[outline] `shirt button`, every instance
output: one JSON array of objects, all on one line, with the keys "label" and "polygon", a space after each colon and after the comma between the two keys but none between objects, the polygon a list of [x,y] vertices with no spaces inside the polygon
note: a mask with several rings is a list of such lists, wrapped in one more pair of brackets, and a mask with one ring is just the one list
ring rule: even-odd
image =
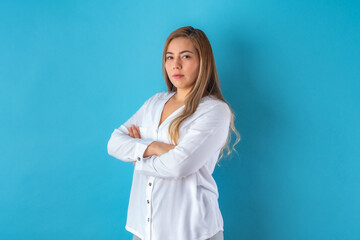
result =
[{"label": "shirt button", "polygon": [[147,201],[148,205],[150,201],[148,199]]},{"label": "shirt button", "polygon": [[150,181],[149,184],[150,187],[152,185]]},{"label": "shirt button", "polygon": [[140,157],[136,158],[139,160],[137,161],[140,161]]},{"label": "shirt button", "polygon": [[147,219],[148,223],[150,220],[148,217]]}]

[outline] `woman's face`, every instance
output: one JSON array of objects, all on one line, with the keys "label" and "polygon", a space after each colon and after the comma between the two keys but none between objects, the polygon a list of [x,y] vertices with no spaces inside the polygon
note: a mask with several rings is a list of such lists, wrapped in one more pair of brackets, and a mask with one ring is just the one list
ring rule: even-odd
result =
[{"label": "woman's face", "polygon": [[172,83],[177,89],[190,90],[196,80],[198,76],[199,71],[200,61],[199,57],[195,48],[191,41],[185,37],[177,37],[179,38],[172,39],[169,44],[166,52],[165,67],[169,78]]}]

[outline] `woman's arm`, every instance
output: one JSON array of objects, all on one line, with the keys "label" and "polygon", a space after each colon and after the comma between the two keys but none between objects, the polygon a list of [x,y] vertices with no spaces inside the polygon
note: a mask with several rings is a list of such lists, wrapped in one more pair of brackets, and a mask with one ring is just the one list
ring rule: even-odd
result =
[{"label": "woman's arm", "polygon": [[136,138],[130,137],[130,133],[127,129],[133,125],[141,125],[143,117],[149,103],[156,95],[147,100],[134,115],[130,117],[127,121],[118,128],[113,131],[107,145],[108,154],[120,160],[127,162],[132,162],[141,159],[142,161],[144,152],[148,146],[152,141],[151,139]]},{"label": "woman's arm", "polygon": [[[175,147],[177,145],[167,144],[162,142],[154,141],[153,142],[149,144],[145,151],[143,155],[143,158],[146,158],[151,156],[154,155],[158,156],[168,152],[169,151]],[[132,125],[128,130],[129,132],[129,136],[133,138],[141,138],[140,130],[138,126],[136,126]],[[133,161],[133,164],[136,165],[136,161]]]},{"label": "woman's arm", "polygon": [[231,119],[231,112],[226,103],[222,104],[218,104],[212,107],[203,110],[197,119],[194,120],[179,141],[177,146],[165,153],[159,156],[154,155],[146,159],[137,161],[135,168],[136,171],[139,171],[146,175],[158,177],[175,179],[185,177],[197,171],[214,156],[214,154],[222,148],[226,142],[229,132],[229,127]]}]

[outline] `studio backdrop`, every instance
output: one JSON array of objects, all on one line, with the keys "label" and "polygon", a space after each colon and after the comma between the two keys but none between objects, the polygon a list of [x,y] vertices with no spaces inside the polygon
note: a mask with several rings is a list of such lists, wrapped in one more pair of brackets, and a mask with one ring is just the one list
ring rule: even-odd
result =
[{"label": "studio backdrop", "polygon": [[66,240],[131,239],[132,235],[125,230],[126,216],[134,167],[133,163],[126,163],[108,155],[106,146],[112,132],[128,119],[149,98],[158,92],[167,90],[161,68],[162,51],[167,36],[174,30],[183,26],[192,26],[205,31],[212,45],[223,96],[234,110],[236,127],[242,137],[233,154],[221,160],[213,175],[219,190],[219,204],[224,220],[224,239],[229,240],[307,240],[332,239],[351,240],[360,239],[360,56],[360,1],[312,1],[308,0],[272,1],[214,1],[210,0],[190,1],[37,1],[1,0],[0,7],[0,239],[9,240]]}]

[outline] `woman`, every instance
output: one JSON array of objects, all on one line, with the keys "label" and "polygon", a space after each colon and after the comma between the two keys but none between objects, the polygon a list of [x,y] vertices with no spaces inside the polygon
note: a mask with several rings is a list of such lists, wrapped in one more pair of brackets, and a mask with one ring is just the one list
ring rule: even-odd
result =
[{"label": "woman", "polygon": [[188,240],[223,239],[223,221],[218,202],[218,192],[216,183],[212,175],[220,153],[222,158],[225,147],[229,151],[227,144],[230,136],[230,128],[236,133],[237,139],[233,146],[239,141],[240,137],[234,125],[234,116],[231,109],[222,96],[219,83],[211,45],[203,31],[190,26],[180,28],[171,33],[165,43],[163,54],[163,73],[168,91],[155,94],[146,101],[134,115],[118,128],[114,130],[108,143],[108,152],[111,156],[126,162],[133,162],[135,166],[127,215],[126,230],[134,234],[134,239],[151,240]]}]

